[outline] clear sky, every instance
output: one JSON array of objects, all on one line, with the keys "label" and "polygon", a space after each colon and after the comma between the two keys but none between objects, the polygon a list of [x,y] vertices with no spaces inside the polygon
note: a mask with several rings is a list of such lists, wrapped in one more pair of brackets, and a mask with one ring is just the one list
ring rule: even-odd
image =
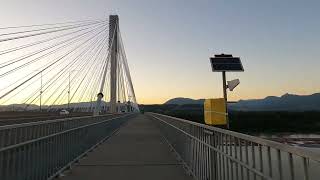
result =
[{"label": "clear sky", "polygon": [[285,93],[304,94],[311,94],[320,91],[320,80],[319,76],[320,64],[319,58],[320,48],[320,1],[281,0],[189,0],[67,0],[2,0],[0,8],[0,21],[2,27],[7,26],[62,22],[73,20],[79,20],[105,18],[110,14],[118,14],[120,18],[120,28],[125,46],[137,98],[139,103],[162,103],[171,98],[176,97],[205,98],[222,96],[221,74],[211,72],[209,60],[210,56],[216,53],[231,53],[235,56],[240,56],[245,69],[244,73],[230,73],[226,75],[228,80],[239,78],[241,83],[234,91],[229,93],[230,100],[261,98],[271,95],[279,96]]}]

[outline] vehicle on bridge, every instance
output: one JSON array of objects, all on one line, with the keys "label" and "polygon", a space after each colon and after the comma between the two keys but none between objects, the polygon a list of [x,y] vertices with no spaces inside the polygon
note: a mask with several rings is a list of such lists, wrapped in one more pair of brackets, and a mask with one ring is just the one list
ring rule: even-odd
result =
[{"label": "vehicle on bridge", "polygon": [[70,114],[69,111],[68,111],[64,109],[60,111],[59,114],[62,115],[69,115]]}]

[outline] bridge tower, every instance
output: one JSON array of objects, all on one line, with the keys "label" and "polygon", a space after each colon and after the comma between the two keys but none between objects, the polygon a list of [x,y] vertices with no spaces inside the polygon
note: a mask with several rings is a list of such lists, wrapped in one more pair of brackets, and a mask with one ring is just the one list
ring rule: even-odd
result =
[{"label": "bridge tower", "polygon": [[[108,48],[108,54],[104,68],[99,91],[96,104],[96,107],[94,111],[94,115],[99,115],[101,110],[101,106],[102,100],[104,96],[103,91],[104,91],[105,83],[107,83],[106,79],[109,78],[110,92],[109,113],[116,113],[125,110],[125,103],[130,102],[130,107],[134,108],[135,111],[140,111],[136,103],[135,95],[128,66],[126,56],[124,50],[123,42],[120,34],[119,25],[119,19],[118,15],[109,15],[109,25]],[[122,103],[119,102],[122,101]]]},{"label": "bridge tower", "polygon": [[110,15],[109,18],[109,47],[111,51],[110,70],[111,68],[110,79],[110,111],[111,113],[115,113],[117,110],[117,85],[118,61],[118,36],[119,24],[119,20],[118,15]]},{"label": "bridge tower", "polygon": [[[107,60],[108,62],[108,58],[110,58],[110,109],[109,113],[116,113],[117,111],[117,85],[118,63],[118,53],[119,49],[118,42],[119,20],[118,15],[110,15],[109,18],[109,37],[108,41],[110,57],[108,57]],[[103,90],[105,83],[107,72],[108,67],[106,65],[104,72],[102,82],[100,88],[100,90],[97,96],[97,100],[95,109],[94,111],[94,115],[99,115],[101,108],[101,104],[103,96],[104,98]]]}]

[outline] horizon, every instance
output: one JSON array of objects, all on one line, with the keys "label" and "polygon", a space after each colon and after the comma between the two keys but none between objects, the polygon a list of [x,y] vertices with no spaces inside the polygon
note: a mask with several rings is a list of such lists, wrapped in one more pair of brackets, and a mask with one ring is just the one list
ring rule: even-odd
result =
[{"label": "horizon", "polygon": [[[62,22],[73,20],[97,18],[101,19],[105,18],[110,14],[118,14],[120,19],[120,25],[136,96],[138,104],[161,104],[174,97],[185,97],[194,99],[205,98],[222,97],[221,74],[211,72],[209,57],[221,53],[231,54],[241,58],[245,71],[240,73],[227,73],[227,80],[239,78],[241,83],[233,92],[228,92],[229,101],[253,99],[261,99],[268,96],[280,96],[286,93],[304,95],[316,93],[320,88],[320,83],[318,78],[320,63],[317,59],[319,53],[317,48],[320,41],[320,24],[317,18],[320,14],[316,7],[320,6],[320,2],[314,1],[307,3],[296,1],[279,1],[257,2],[248,0],[239,2],[211,1],[187,2],[179,0],[175,1],[151,1],[142,0],[137,2],[108,0],[79,1],[75,4],[71,1],[44,1],[34,0],[29,2],[12,0],[3,2],[0,10],[0,19],[3,27],[21,25]],[[58,8],[60,11],[51,11]]]},{"label": "horizon", "polygon": [[[240,99],[236,101],[230,101],[232,102],[236,102],[248,100],[261,100],[270,97],[281,97],[285,95],[303,96],[310,96],[316,94],[320,94],[320,92],[314,92],[316,93],[306,94],[298,94],[286,93],[282,95],[278,96],[269,95],[259,99]],[[206,98],[199,98],[181,97],[177,97],[169,99],[161,103],[153,103],[147,104],[137,103],[140,105],[160,105],[164,104],[170,100],[179,98],[183,98],[195,100],[203,100]],[[76,102],[70,103],[70,105],[80,103],[93,103],[88,101],[84,101],[82,102]],[[0,105],[1,106],[21,105],[24,105],[22,104],[6,104],[4,105]],[[55,106],[65,106],[68,104],[58,104],[56,105],[52,105]],[[34,106],[38,106],[40,105],[34,104],[27,104],[26,105]],[[45,107],[51,106],[49,105],[42,105]],[[101,102],[108,103],[110,102],[103,101]],[[94,100],[93,102],[95,102]],[[229,101],[228,102],[229,104]]]}]

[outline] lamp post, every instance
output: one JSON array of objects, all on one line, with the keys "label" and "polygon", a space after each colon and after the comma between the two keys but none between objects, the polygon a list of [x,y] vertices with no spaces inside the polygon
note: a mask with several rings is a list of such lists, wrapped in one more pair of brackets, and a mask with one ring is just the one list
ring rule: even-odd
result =
[{"label": "lamp post", "polygon": [[75,71],[80,71],[78,70],[73,70],[69,71],[69,77],[68,90],[68,110],[70,110],[70,98],[71,84],[70,86],[71,82],[70,77],[71,77],[71,73]]},{"label": "lamp post", "polygon": [[40,82],[41,80],[40,91],[40,101],[39,99],[40,103],[40,112],[42,112],[42,92],[43,94],[42,89],[42,71],[43,73],[42,69],[40,73],[41,74],[41,78]]},{"label": "lamp post", "polygon": [[43,91],[42,90],[43,83],[42,76],[43,78],[42,74],[43,70],[32,70],[35,71],[39,71],[40,73],[40,87],[39,102],[39,110],[41,113],[42,109],[42,95]]}]

